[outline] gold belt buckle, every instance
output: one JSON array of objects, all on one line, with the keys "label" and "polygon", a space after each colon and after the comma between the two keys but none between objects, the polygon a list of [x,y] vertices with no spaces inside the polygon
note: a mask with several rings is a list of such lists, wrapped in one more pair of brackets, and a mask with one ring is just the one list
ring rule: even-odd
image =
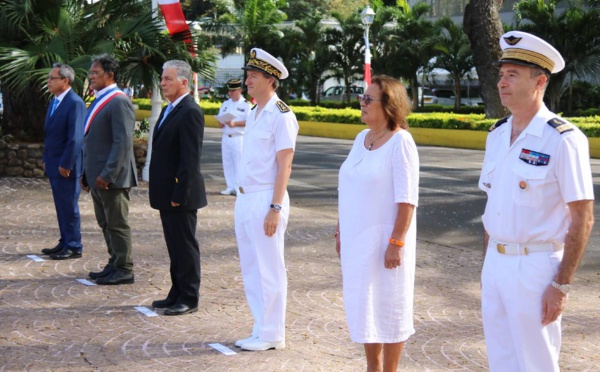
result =
[{"label": "gold belt buckle", "polygon": [[505,254],[506,250],[505,252],[505,245],[503,244],[497,244],[497,251],[502,254]]},{"label": "gold belt buckle", "polygon": [[240,186],[239,189],[239,190],[243,195],[245,193],[243,187]]}]

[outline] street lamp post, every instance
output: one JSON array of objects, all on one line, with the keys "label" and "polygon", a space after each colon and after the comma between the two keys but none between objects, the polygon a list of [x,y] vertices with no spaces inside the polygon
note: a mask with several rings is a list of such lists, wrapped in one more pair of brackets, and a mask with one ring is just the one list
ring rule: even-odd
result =
[{"label": "street lamp post", "polygon": [[[152,148],[152,143],[153,133],[155,125],[159,118],[162,107],[163,100],[160,91],[160,85],[155,83],[151,90],[151,114],[149,120],[149,127],[148,142],[146,160],[144,167],[142,170],[142,179],[145,181],[149,181],[149,170]],[[152,7],[153,17],[157,16],[158,3],[157,0],[152,0]]]},{"label": "street lamp post", "polygon": [[368,4],[361,13],[361,18],[362,22],[365,27],[364,37],[365,41],[365,59],[364,74],[365,90],[371,83],[371,57],[369,39],[369,28],[373,22],[375,15],[374,11]]}]

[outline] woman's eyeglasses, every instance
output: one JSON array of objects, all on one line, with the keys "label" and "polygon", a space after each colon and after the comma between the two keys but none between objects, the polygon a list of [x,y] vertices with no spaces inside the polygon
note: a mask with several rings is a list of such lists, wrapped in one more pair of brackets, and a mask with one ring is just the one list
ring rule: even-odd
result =
[{"label": "woman's eyeglasses", "polygon": [[381,99],[378,99],[373,97],[365,94],[360,97],[360,102],[364,102],[365,104],[365,106],[367,106],[373,101],[381,101]]}]

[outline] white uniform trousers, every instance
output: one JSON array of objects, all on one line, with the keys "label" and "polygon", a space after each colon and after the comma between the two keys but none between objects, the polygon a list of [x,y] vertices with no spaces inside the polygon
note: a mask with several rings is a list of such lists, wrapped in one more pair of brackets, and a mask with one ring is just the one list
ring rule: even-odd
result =
[{"label": "white uniform trousers", "polygon": [[232,135],[223,134],[222,141],[222,161],[227,190],[228,189],[237,191],[238,183],[238,166],[239,166],[242,153],[243,139],[243,135],[239,134],[230,134]]},{"label": "white uniform trousers", "polygon": [[551,283],[562,259],[563,251],[551,252],[537,252],[526,255],[507,255],[499,253],[495,245],[489,244],[482,272],[482,317],[490,371],[495,372],[546,372],[559,371],[558,361],[561,343],[561,317],[547,326],[542,326],[542,295]]},{"label": "white uniform trousers", "polygon": [[285,319],[287,295],[287,276],[284,259],[284,237],[289,215],[289,197],[286,191],[282,206],[279,223],[275,235],[271,237],[266,236],[264,230],[264,220],[269,210],[272,201],[273,189],[244,194],[239,191],[235,206],[235,228],[246,297],[254,319],[252,335],[257,336],[263,341],[275,342],[285,340]]}]

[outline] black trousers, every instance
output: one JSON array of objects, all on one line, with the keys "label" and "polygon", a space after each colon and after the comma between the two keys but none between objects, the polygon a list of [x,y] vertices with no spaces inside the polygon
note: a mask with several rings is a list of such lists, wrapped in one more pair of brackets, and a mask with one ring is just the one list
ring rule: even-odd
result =
[{"label": "black trousers", "polygon": [[160,211],[161,221],[170,259],[170,272],[172,283],[167,299],[171,300],[178,304],[183,304],[193,307],[198,306],[199,299],[200,277],[200,254],[198,241],[195,236],[197,221],[197,209],[192,211],[172,212]]}]

